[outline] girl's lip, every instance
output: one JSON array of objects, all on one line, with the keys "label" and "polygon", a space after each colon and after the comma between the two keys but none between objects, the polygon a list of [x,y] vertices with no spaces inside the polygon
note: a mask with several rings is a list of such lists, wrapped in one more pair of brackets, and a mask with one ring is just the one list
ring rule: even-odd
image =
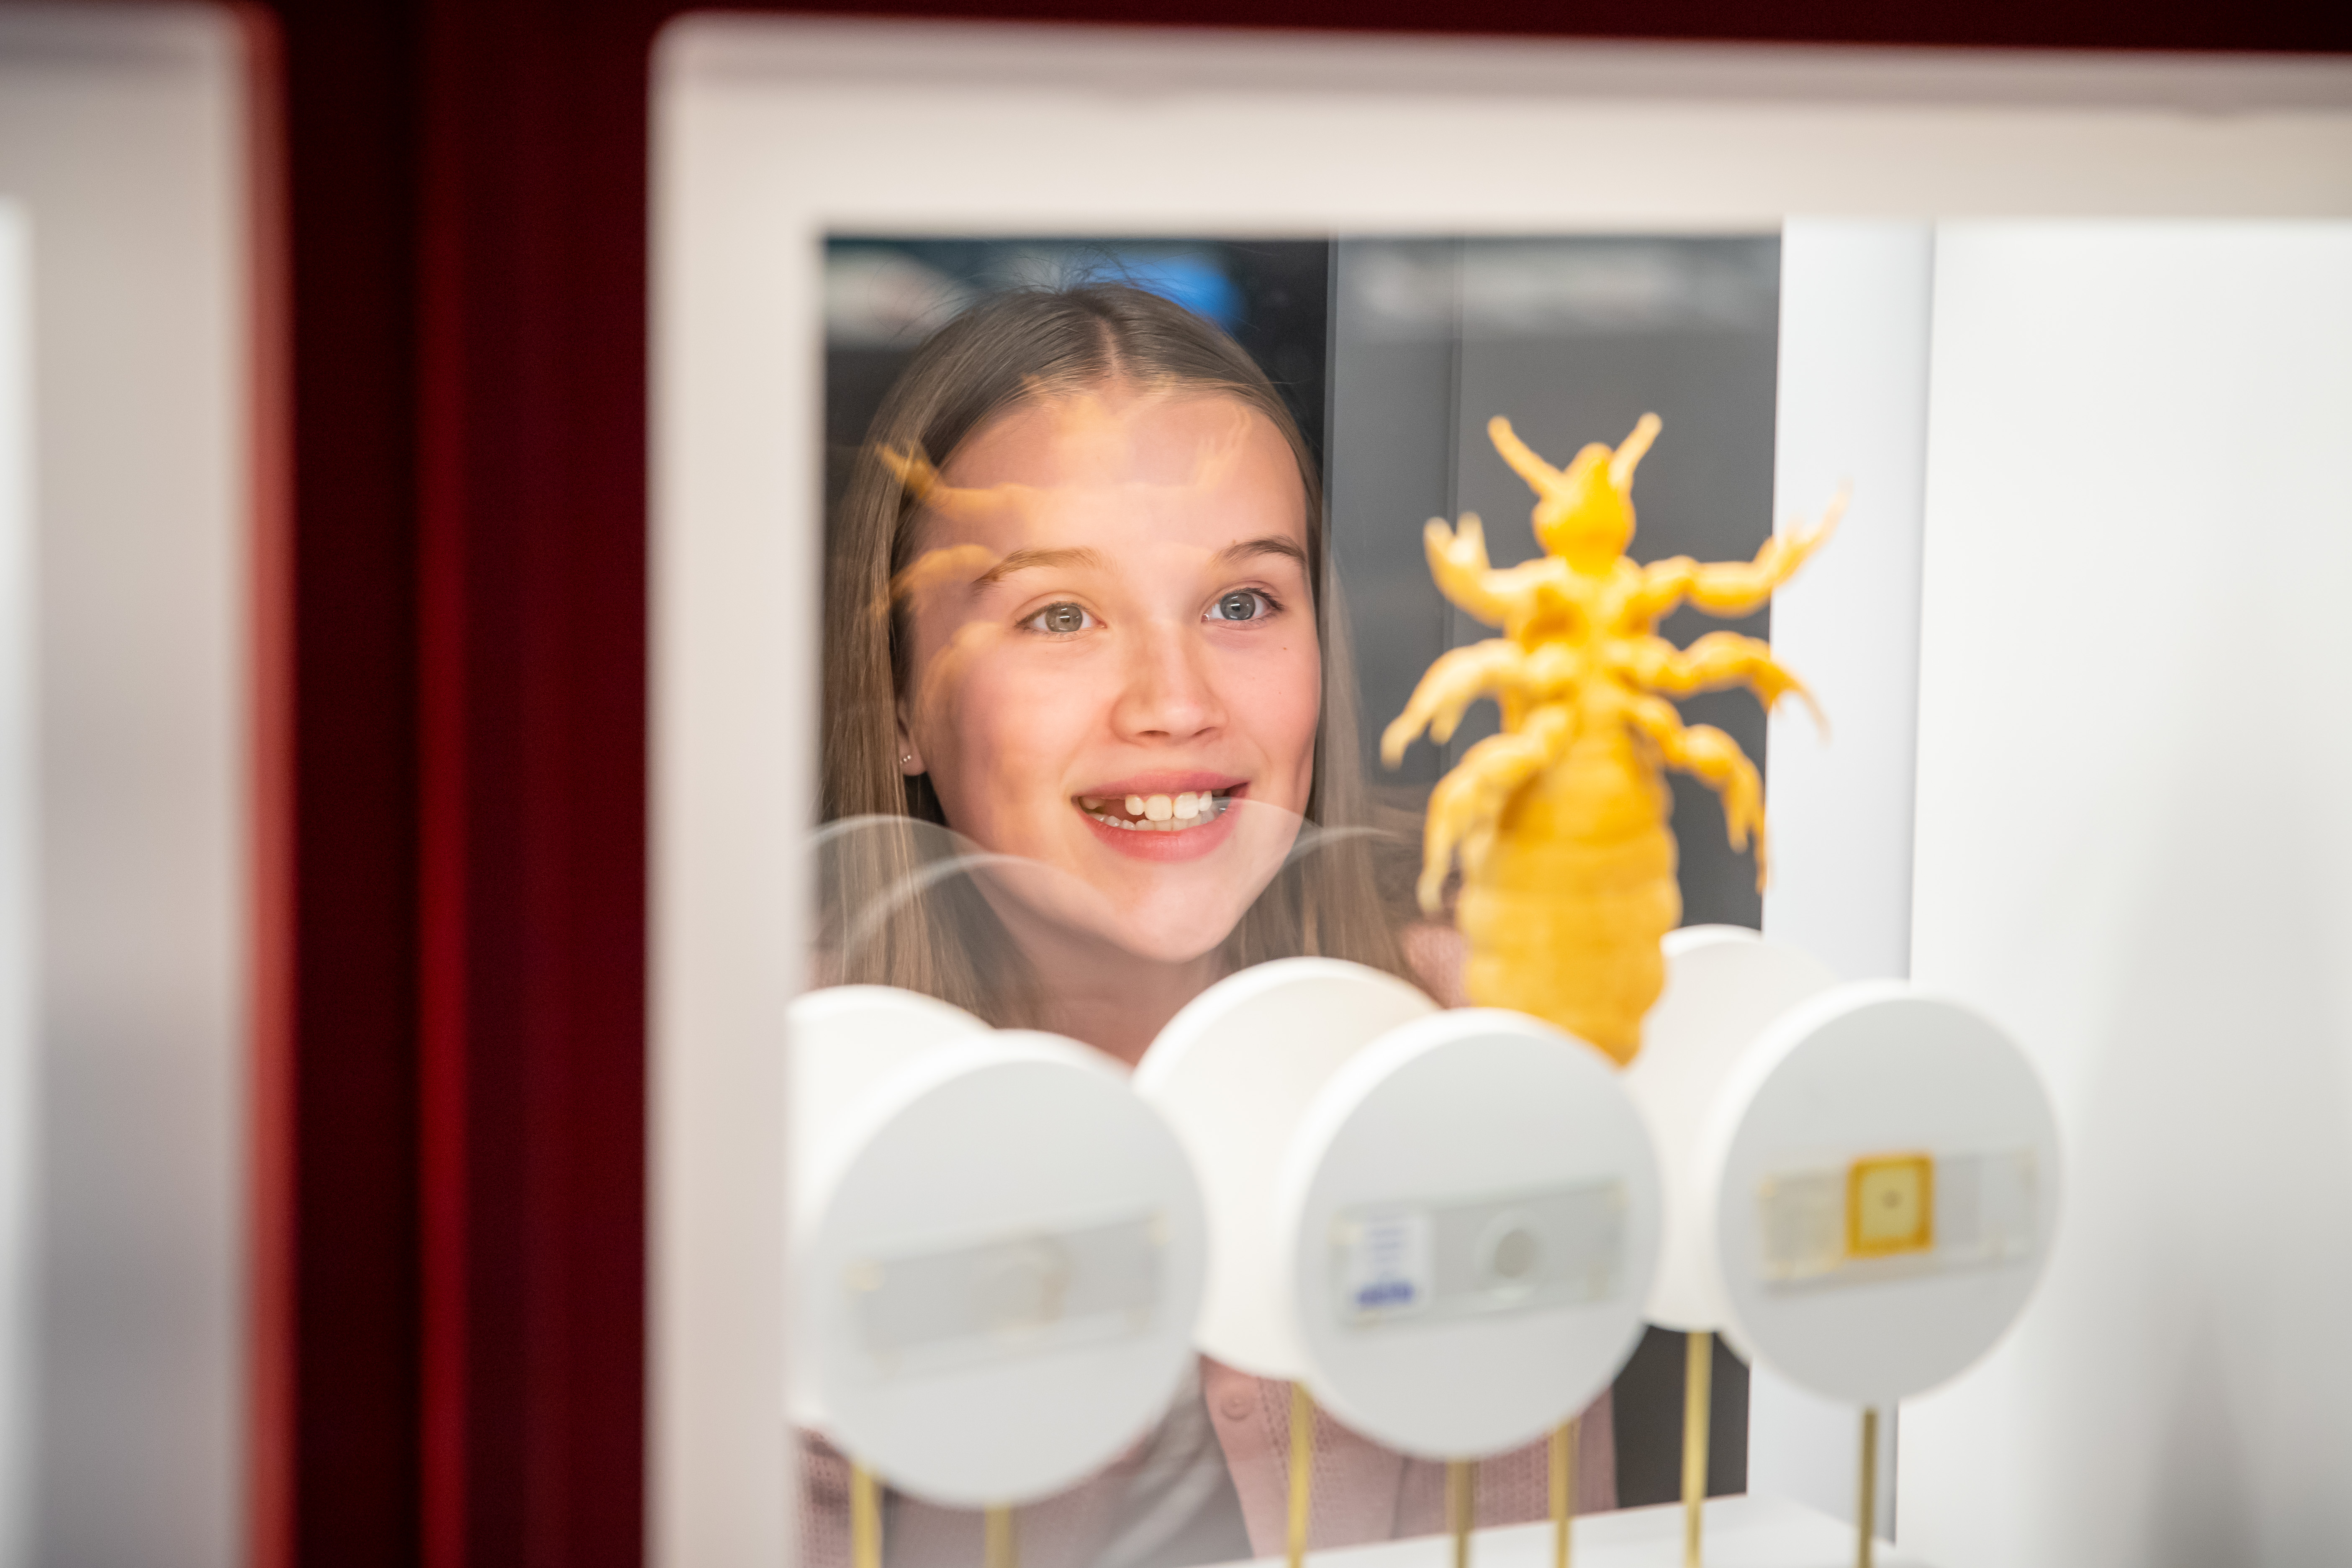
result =
[{"label": "girl's lip", "polygon": [[1212,852],[1231,838],[1235,810],[1229,807],[1202,825],[1173,831],[1145,831],[1110,826],[1079,807],[1079,815],[1098,842],[1128,858],[1150,862],[1174,862],[1196,859]]}]

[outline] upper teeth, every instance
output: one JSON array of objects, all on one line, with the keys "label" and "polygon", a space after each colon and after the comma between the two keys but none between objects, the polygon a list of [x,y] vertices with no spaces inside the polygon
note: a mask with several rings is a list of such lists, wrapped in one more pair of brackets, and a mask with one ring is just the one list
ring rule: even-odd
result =
[{"label": "upper teeth", "polygon": [[[1170,829],[1217,815],[1224,802],[1214,791],[1127,795],[1123,801],[1103,797],[1083,796],[1078,801],[1083,808],[1107,823],[1124,827]],[[1113,813],[1123,804],[1125,816],[1106,814],[1106,806]]]}]

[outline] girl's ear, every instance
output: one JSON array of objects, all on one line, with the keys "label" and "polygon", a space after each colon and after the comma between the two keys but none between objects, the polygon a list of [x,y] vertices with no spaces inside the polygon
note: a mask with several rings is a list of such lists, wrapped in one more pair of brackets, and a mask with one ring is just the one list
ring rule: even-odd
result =
[{"label": "girl's ear", "polygon": [[914,742],[908,723],[906,705],[903,699],[896,705],[894,733],[897,748],[898,765],[903,775],[912,777],[927,772],[919,745]]}]

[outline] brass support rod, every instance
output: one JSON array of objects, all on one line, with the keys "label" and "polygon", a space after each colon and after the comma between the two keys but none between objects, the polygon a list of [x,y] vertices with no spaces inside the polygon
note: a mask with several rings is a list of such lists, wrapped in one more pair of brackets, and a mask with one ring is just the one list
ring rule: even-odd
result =
[{"label": "brass support rod", "polygon": [[1862,1411],[1857,1512],[1857,1568],[1874,1568],[1878,1413],[1874,1405]]},{"label": "brass support rod", "polygon": [[1549,1453],[1550,1516],[1554,1530],[1553,1568],[1570,1568],[1572,1551],[1571,1524],[1577,1507],[1576,1483],[1580,1416],[1561,1424],[1550,1435]]},{"label": "brass support rod", "polygon": [[1703,1511],[1707,1485],[1713,1334],[1707,1331],[1695,1331],[1686,1336],[1686,1382],[1684,1433],[1683,1496],[1685,1510],[1684,1568],[1703,1568],[1702,1537]]},{"label": "brass support rod", "polygon": [[878,1485],[873,1471],[862,1463],[853,1463],[850,1480],[851,1568],[882,1568],[881,1509]]},{"label": "brass support rod", "polygon": [[991,1505],[984,1510],[984,1568],[1017,1568],[1017,1546],[1013,1510],[1008,1505]]},{"label": "brass support rod", "polygon": [[1307,1553],[1311,1501],[1310,1478],[1313,1456],[1314,1404],[1304,1383],[1293,1383],[1291,1394],[1289,1446],[1289,1487],[1286,1541],[1287,1568],[1300,1568]]},{"label": "brass support rod", "polygon": [[1469,1568],[1471,1540],[1475,1513],[1475,1461],[1457,1459],[1446,1462],[1446,1507],[1453,1544],[1453,1568]]}]

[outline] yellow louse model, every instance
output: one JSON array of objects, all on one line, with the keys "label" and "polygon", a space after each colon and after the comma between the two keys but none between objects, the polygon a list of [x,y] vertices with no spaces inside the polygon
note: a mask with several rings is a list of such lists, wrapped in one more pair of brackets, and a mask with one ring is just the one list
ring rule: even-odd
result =
[{"label": "yellow louse model", "polygon": [[1474,745],[1432,793],[1419,900],[1433,914],[1457,854],[1464,872],[1455,919],[1470,947],[1464,984],[1473,1003],[1518,1009],[1557,1024],[1626,1063],[1640,1050],[1642,1019],[1664,985],[1660,940],[1681,918],[1664,766],[1689,772],[1720,794],[1734,849],[1754,837],[1759,887],[1766,868],[1760,777],[1734,740],[1713,726],[1685,726],[1667,698],[1745,684],[1769,707],[1788,691],[1811,700],[1761,641],[1727,632],[1710,633],[1682,650],[1654,634],[1655,622],[1685,601],[1715,616],[1741,616],[1762,605],[1833,531],[1843,497],[1815,525],[1770,539],[1751,563],[1700,563],[1681,556],[1643,566],[1623,557],[1635,526],[1630,494],[1634,469],[1661,426],[1647,414],[1619,448],[1589,444],[1564,470],[1551,467],[1496,416],[1487,427],[1498,452],[1539,495],[1531,521],[1546,556],[1503,571],[1489,567],[1479,519],[1465,513],[1458,531],[1433,519],[1424,534],[1433,578],[1447,599],[1506,636],[1446,653],[1433,665],[1382,741],[1383,758],[1393,767],[1424,727],[1438,743],[1449,740],[1472,701],[1491,695],[1500,707],[1503,732]]}]

